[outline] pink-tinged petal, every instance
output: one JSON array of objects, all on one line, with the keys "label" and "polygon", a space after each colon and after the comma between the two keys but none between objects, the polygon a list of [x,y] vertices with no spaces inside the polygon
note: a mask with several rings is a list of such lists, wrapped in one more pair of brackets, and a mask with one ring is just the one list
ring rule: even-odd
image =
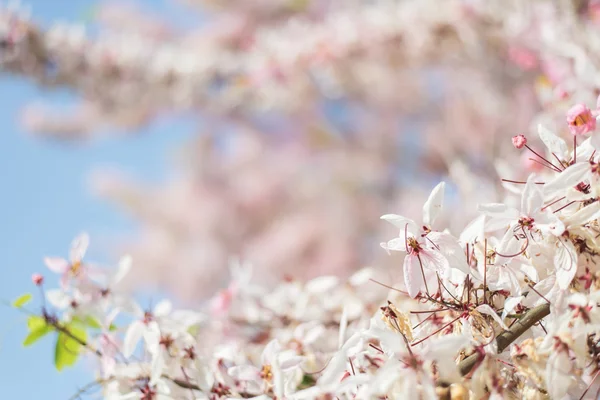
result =
[{"label": "pink-tinged petal", "polygon": [[567,113],[567,121],[570,131],[572,135],[581,135],[586,134],[595,130],[596,128],[596,120],[591,111],[586,105],[582,104],[576,104],[569,109]]},{"label": "pink-tinged petal", "polygon": [[521,197],[521,212],[528,216],[533,216],[535,212],[541,209],[544,203],[544,201],[542,193],[535,183],[535,177],[533,174],[529,176]]},{"label": "pink-tinged petal", "polygon": [[128,359],[133,354],[137,346],[143,335],[144,331],[144,324],[140,321],[135,320],[129,327],[126,332],[123,343],[123,353]]},{"label": "pink-tinged petal", "polygon": [[70,267],[70,263],[66,260],[62,258],[54,257],[46,257],[45,259],[44,257],[44,262],[49,269],[53,272],[60,274],[63,274],[68,271]]},{"label": "pink-tinged petal", "polygon": [[77,262],[82,260],[86,252],[89,245],[89,237],[87,233],[81,233],[72,241],[71,245],[70,256],[70,260],[73,262]]},{"label": "pink-tinged petal", "polygon": [[423,207],[423,223],[427,226],[432,226],[440,213],[442,209],[444,198],[445,182],[441,182],[433,189],[429,197],[425,203]]},{"label": "pink-tinged petal", "polygon": [[544,192],[546,195],[550,195],[556,192],[563,192],[575,186],[587,178],[590,172],[590,166],[588,162],[580,162],[572,165],[565,169],[552,180],[548,182],[544,185]]},{"label": "pink-tinged petal", "polygon": [[497,314],[490,306],[486,304],[482,304],[475,308],[479,313],[491,316],[503,329],[509,329],[506,325],[500,318]]},{"label": "pink-tinged petal", "polygon": [[430,250],[428,249],[420,251],[419,255],[422,265],[425,270],[430,270],[435,271],[441,274],[445,274],[450,267],[448,260],[440,251],[436,250]]},{"label": "pink-tinged petal", "polygon": [[419,293],[424,286],[421,268],[419,263],[415,256],[411,255],[407,255],[404,260],[404,266],[403,264],[404,274],[404,282],[407,289],[408,293],[411,298],[415,298]]}]

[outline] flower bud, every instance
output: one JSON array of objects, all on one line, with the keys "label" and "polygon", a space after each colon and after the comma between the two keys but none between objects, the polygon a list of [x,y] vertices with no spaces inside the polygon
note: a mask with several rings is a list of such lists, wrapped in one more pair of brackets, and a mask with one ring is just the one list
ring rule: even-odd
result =
[{"label": "flower bud", "polygon": [[512,143],[515,148],[520,149],[524,147],[527,143],[527,140],[525,136],[523,135],[519,135],[512,137]]},{"label": "flower bud", "polygon": [[34,273],[32,276],[32,281],[36,286],[40,286],[43,284],[44,278],[41,274],[37,273]]}]

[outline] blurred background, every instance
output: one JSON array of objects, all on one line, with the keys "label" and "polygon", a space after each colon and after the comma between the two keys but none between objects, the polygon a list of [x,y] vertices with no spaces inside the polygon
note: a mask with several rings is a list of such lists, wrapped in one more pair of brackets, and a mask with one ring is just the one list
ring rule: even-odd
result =
[{"label": "blurred background", "polygon": [[[124,287],[143,298],[167,295],[186,305],[200,304],[228,283],[230,260],[235,256],[251,262],[265,285],[284,278],[306,280],[325,273],[346,276],[361,267],[374,266],[389,283],[398,278],[399,260],[379,249],[379,242],[394,234],[378,217],[393,212],[420,220],[423,201],[439,180],[449,181],[445,222],[457,235],[475,214],[475,203],[500,200],[501,178],[520,179],[541,166],[514,151],[509,138],[520,133],[532,135],[538,122],[565,129],[564,113],[574,101],[594,104],[598,86],[595,61],[585,54],[600,54],[592,38],[597,29],[597,2],[384,0],[222,0],[115,2],[29,0],[26,4],[4,6],[0,14],[0,114],[3,130],[0,139],[0,246],[2,258],[1,299],[8,301],[33,288],[29,281],[33,271],[49,275],[41,259],[47,255],[66,256],[71,239],[85,229],[93,238],[88,259],[110,264],[127,251],[134,256],[134,268]],[[8,398],[66,399],[92,378],[82,369],[53,372],[51,342],[23,351],[24,318],[7,306],[0,309],[0,382]],[[578,48],[568,42],[576,36]]]}]

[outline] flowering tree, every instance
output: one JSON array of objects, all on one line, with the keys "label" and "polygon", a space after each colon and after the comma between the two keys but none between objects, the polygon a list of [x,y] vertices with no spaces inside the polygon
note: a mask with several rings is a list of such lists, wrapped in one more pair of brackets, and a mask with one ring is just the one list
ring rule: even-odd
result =
[{"label": "flowering tree", "polygon": [[[97,360],[97,377],[78,396],[99,385],[106,399],[398,399],[411,398],[434,399],[593,399],[600,393],[600,282],[598,266],[600,227],[600,140],[596,132],[598,81],[596,55],[598,5],[594,2],[447,2],[437,10],[438,2],[358,2],[347,8],[334,1],[233,4],[236,30],[183,40],[155,21],[133,14],[137,31],[146,33],[123,49],[104,37],[95,41],[63,27],[44,32],[12,12],[5,12],[4,68],[39,79],[42,84],[72,86],[86,99],[77,117],[58,120],[30,110],[26,120],[33,128],[62,134],[91,133],[100,122],[121,125],[145,123],[159,111],[196,108],[208,113],[216,133],[197,138],[185,178],[170,185],[166,195],[129,189],[123,182],[101,179],[99,189],[125,203],[145,219],[156,218],[138,249],[120,260],[116,269],[104,268],[86,260],[89,237],[83,233],[73,241],[68,259],[49,257],[44,260],[50,271],[60,274],[59,288],[48,288],[42,273],[32,276],[40,295],[24,294],[13,305],[29,314],[26,346],[52,334],[56,341],[55,363],[58,370],[73,365],[81,355]],[[418,179],[446,176],[454,184],[438,183],[420,205],[398,201],[400,187],[388,171],[410,165],[397,163],[395,111],[431,93],[418,86],[407,95],[404,84],[436,65],[447,79],[462,78],[450,92],[440,114],[471,110],[486,123],[469,127],[485,138],[479,143],[463,143],[473,130],[445,137],[425,135],[428,151],[442,159],[420,159]],[[144,309],[120,285],[139,260],[146,267],[148,259],[200,262],[183,243],[196,246],[203,242],[213,264],[223,248],[253,262],[230,262],[228,285],[194,309],[176,309],[168,299]],[[322,109],[333,96],[358,114],[340,140],[331,130],[313,129],[331,124]],[[395,226],[395,237],[382,243],[373,262],[377,268],[356,268],[371,251],[356,253],[357,243],[371,243],[385,224]],[[503,137],[496,132],[506,125],[520,132],[516,109],[530,104],[525,116],[536,132]],[[376,278],[380,256],[399,272],[399,282],[383,282]],[[465,99],[462,85],[479,79],[490,84],[490,92]],[[281,265],[281,269],[315,268],[300,277],[264,275]],[[120,32],[118,9],[104,15],[105,24]],[[490,104],[513,111],[486,118],[482,108]],[[427,113],[432,103],[427,101],[417,119],[439,126]],[[272,230],[273,212],[293,219]],[[224,152],[217,142],[224,136],[237,145]],[[187,210],[202,201],[207,211],[195,215]],[[522,103],[512,100],[516,93],[537,94]],[[291,131],[282,138],[269,136],[285,126]],[[205,57],[190,56],[190,48],[203,48]],[[236,230],[215,230],[226,219]],[[29,304],[36,295],[41,301],[39,313]],[[377,221],[366,208],[386,213]],[[233,135],[221,129],[227,123],[236,128]],[[164,233],[169,228],[178,234],[176,241]],[[241,247],[248,240],[258,240],[257,246]],[[501,62],[506,55],[514,62],[508,66]],[[356,189],[376,185],[366,194]],[[271,121],[274,109],[283,115]],[[510,91],[493,90],[493,83]]]}]

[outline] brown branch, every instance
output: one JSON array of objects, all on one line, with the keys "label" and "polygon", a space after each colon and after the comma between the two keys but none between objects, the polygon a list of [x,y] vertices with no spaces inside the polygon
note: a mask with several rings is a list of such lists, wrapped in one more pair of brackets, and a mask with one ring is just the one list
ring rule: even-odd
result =
[{"label": "brown branch", "polygon": [[[509,345],[534,325],[550,314],[550,304],[545,303],[527,311],[524,316],[517,321],[511,328],[502,332],[496,339],[498,353],[500,353],[506,349]],[[458,364],[461,375],[465,376],[470,373],[477,363],[482,360],[479,353],[475,353],[465,359]]]}]

